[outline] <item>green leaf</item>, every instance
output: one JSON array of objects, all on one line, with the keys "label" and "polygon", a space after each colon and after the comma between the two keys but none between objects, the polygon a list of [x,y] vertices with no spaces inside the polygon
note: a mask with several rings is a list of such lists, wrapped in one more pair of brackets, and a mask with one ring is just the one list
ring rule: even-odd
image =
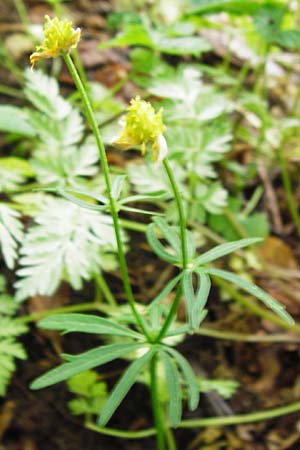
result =
[{"label": "green leaf", "polygon": [[110,419],[128,392],[132,386],[135,382],[139,374],[148,364],[158,349],[152,348],[146,353],[142,356],[130,364],[130,365],[126,370],[123,375],[114,388],[103,408],[103,410],[98,420],[98,424],[100,427],[104,427]]},{"label": "green leaf", "polygon": [[107,319],[93,315],[87,314],[69,313],[71,314],[63,314],[53,315],[41,320],[38,324],[40,328],[55,330],[60,330],[66,333],[75,332],[91,333],[111,335],[122,336],[137,338],[141,337],[140,334],[126,327],[113,322]]},{"label": "green leaf", "polygon": [[163,362],[165,367],[166,381],[168,391],[169,407],[169,416],[170,422],[173,427],[177,427],[180,422],[182,413],[182,394],[180,382],[180,376],[177,368],[172,358],[165,352],[160,352],[160,356]]},{"label": "green leaf", "polygon": [[279,32],[274,38],[274,42],[280,46],[291,50],[299,50],[300,48],[300,30],[296,29],[292,29],[290,30],[284,30]]},{"label": "green leaf", "polygon": [[195,300],[192,309],[192,326],[194,329],[199,327],[200,323],[202,322],[203,318],[202,314],[208,298],[211,286],[210,276],[201,272],[197,273],[198,279],[198,289],[196,293]]},{"label": "green leaf", "polygon": [[161,259],[174,264],[178,262],[178,258],[175,256],[166,251],[165,247],[164,247],[156,236],[155,231],[156,223],[152,223],[148,225],[146,232],[147,239],[149,244],[157,255],[161,258]]},{"label": "green leaf", "polygon": [[169,226],[166,220],[162,218],[158,217],[153,217],[153,221],[160,230],[162,233],[163,237],[170,245],[176,253],[178,257],[181,253],[181,242],[176,228],[175,230],[174,227]]},{"label": "green leaf", "polygon": [[155,45],[157,50],[163,53],[174,55],[188,55],[199,56],[201,53],[206,52],[211,50],[211,46],[206,40],[201,37],[197,36],[189,36],[171,37],[165,36],[161,33],[155,34]]},{"label": "green leaf", "polygon": [[36,134],[34,128],[30,125],[29,121],[28,116],[25,111],[20,108],[14,106],[6,105],[0,105],[0,130],[1,132],[17,134],[31,137]]},{"label": "green leaf", "polygon": [[173,356],[179,365],[184,376],[187,384],[188,389],[189,405],[190,410],[194,411],[197,407],[199,403],[199,388],[198,383],[196,377],[192,368],[186,359],[175,349],[170,347],[166,347],[165,350]]},{"label": "green leaf", "polygon": [[238,286],[250,294],[254,296],[260,300],[286,322],[292,325],[294,324],[294,319],[286,311],[284,306],[282,305],[270,295],[257,286],[230,272],[219,269],[213,268],[204,269],[206,273],[224,279]]},{"label": "green leaf", "polygon": [[273,43],[279,33],[283,18],[286,11],[286,7],[282,5],[276,4],[267,4],[260,8],[255,15],[253,21],[257,31],[268,43]]},{"label": "green leaf", "polygon": [[118,344],[113,344],[96,348],[83,353],[79,355],[70,355],[72,357],[69,362],[63,364],[51,370],[45,374],[37,378],[30,386],[34,390],[43,388],[49,386],[67,379],[74,375],[101,365],[123,356],[123,355],[141,348],[145,344],[137,343],[116,343]]},{"label": "green leaf", "polygon": [[125,24],[124,28],[115,38],[105,42],[101,43],[100,48],[103,48],[119,46],[140,46],[153,48],[154,46],[153,42],[146,28],[143,24],[134,24],[130,23],[126,25]]},{"label": "green leaf", "polygon": [[185,270],[183,271],[182,282],[182,288],[184,296],[187,311],[188,319],[189,324],[192,329],[193,326],[193,318],[192,314],[195,301],[195,295],[193,285],[193,272],[189,270]]},{"label": "green leaf", "polygon": [[261,2],[256,0],[247,1],[243,0],[189,0],[190,7],[188,10],[188,14],[210,14],[222,12],[226,12],[238,14],[252,14],[256,12],[261,6]]},{"label": "green leaf", "polygon": [[226,255],[236,251],[242,248],[262,241],[262,238],[248,238],[242,239],[237,241],[221,244],[217,246],[196,258],[195,263],[198,265],[203,265],[213,261]]}]

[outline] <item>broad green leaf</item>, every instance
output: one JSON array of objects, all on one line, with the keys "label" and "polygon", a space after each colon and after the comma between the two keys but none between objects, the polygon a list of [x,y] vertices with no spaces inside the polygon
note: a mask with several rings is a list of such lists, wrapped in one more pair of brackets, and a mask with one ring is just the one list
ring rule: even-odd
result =
[{"label": "broad green leaf", "polygon": [[190,410],[194,411],[197,407],[199,403],[199,388],[198,383],[196,377],[192,368],[186,359],[175,349],[171,347],[166,347],[165,350],[173,356],[177,362],[181,369],[186,381],[188,390],[189,406]]},{"label": "broad green leaf", "polygon": [[64,333],[74,332],[93,333],[100,334],[124,336],[135,338],[141,337],[140,334],[126,327],[113,322],[107,319],[93,315],[87,314],[71,313],[69,314],[60,314],[47,317],[39,322],[39,327],[44,329],[59,330],[66,332]]},{"label": "broad green leaf", "polygon": [[155,35],[154,41],[157,50],[163,53],[167,53],[173,55],[186,55],[190,54],[196,56],[197,56],[204,52],[211,50],[211,46],[206,40],[201,37],[197,36],[189,36],[169,37],[159,33]]},{"label": "broad green leaf", "polygon": [[36,134],[34,128],[30,125],[27,114],[21,108],[13,106],[7,105],[0,105],[0,132],[11,133],[32,137]]},{"label": "broad green leaf", "polygon": [[132,386],[135,382],[139,374],[148,364],[158,349],[153,348],[143,355],[143,356],[132,362],[114,388],[103,408],[103,410],[98,420],[98,425],[102,427],[106,425]]},{"label": "broad green leaf", "polygon": [[275,41],[280,29],[286,8],[282,5],[267,4],[259,9],[255,15],[253,21],[257,31],[267,42],[271,43]]},{"label": "broad green leaf", "polygon": [[136,343],[116,343],[118,344],[113,344],[96,348],[83,353],[79,355],[72,355],[70,362],[65,363],[51,370],[45,374],[37,378],[30,386],[34,390],[43,388],[65,380],[83,371],[88,370],[106,363],[123,356],[123,355],[136,350],[140,348],[144,344]]},{"label": "broad green leaf", "polygon": [[214,276],[219,277],[234,284],[260,300],[267,306],[272,310],[286,322],[292,325],[294,324],[294,319],[286,311],[284,306],[282,305],[270,295],[257,286],[230,272],[224,270],[213,268],[204,268],[204,272]]},{"label": "broad green leaf", "polygon": [[190,7],[188,9],[188,14],[210,14],[222,12],[226,12],[238,14],[252,14],[256,12],[261,6],[261,2],[256,0],[247,1],[245,0],[189,0]]},{"label": "broad green leaf", "polygon": [[248,238],[246,239],[242,239],[237,241],[221,244],[217,246],[196,258],[195,262],[197,265],[203,265],[213,261],[226,255],[236,251],[242,248],[262,241],[262,238]]},{"label": "broad green leaf", "polygon": [[123,46],[140,46],[153,48],[154,46],[153,42],[146,28],[143,24],[134,24],[130,23],[126,25],[125,24],[124,28],[115,38],[105,42],[101,43],[100,48],[114,47],[118,46],[122,47]]},{"label": "broad green leaf", "polygon": [[274,43],[275,43],[282,47],[292,50],[299,50],[300,48],[300,30],[296,29],[292,29],[290,30],[283,30],[278,33],[277,34],[274,38]]},{"label": "broad green leaf", "polygon": [[182,393],[180,381],[180,375],[176,366],[172,358],[165,352],[160,352],[160,356],[162,360],[165,367],[166,382],[168,391],[169,407],[169,417],[171,425],[175,428],[180,423],[182,412]]},{"label": "broad green leaf", "polygon": [[156,224],[152,223],[147,227],[146,233],[147,239],[149,244],[157,255],[161,258],[161,259],[173,264],[178,263],[178,258],[175,256],[166,251],[165,247],[164,247],[156,236],[155,231]]}]

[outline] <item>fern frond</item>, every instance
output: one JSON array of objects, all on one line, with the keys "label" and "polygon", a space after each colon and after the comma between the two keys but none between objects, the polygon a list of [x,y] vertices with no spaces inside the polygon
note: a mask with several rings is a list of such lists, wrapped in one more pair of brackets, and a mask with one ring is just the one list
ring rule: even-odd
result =
[{"label": "fern frond", "polygon": [[8,268],[13,269],[14,267],[17,256],[17,251],[18,243],[22,240],[23,234],[23,226],[21,222],[19,213],[8,207],[4,205],[0,205],[0,248],[2,252],[5,262]]},{"label": "fern frond", "polygon": [[20,252],[21,256],[20,261],[21,268],[17,272],[20,278],[15,285],[17,292],[17,300],[23,300],[30,296],[38,294],[43,295],[52,295],[62,280],[68,281],[74,289],[81,289],[84,280],[88,279],[101,268],[104,255],[114,253],[116,246],[114,231],[111,218],[107,215],[84,209],[62,199],[48,198],[40,213],[35,219],[36,225],[29,229]]}]

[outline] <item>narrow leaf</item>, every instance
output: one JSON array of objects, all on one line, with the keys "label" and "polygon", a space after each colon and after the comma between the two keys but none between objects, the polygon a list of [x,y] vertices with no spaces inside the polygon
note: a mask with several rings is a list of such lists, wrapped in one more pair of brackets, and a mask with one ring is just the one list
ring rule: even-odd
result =
[{"label": "narrow leaf", "polygon": [[166,251],[165,247],[164,247],[156,236],[154,229],[155,229],[155,224],[153,223],[147,227],[146,234],[149,245],[151,246],[154,251],[161,259],[173,264],[178,263],[178,259],[176,256],[172,255]]},{"label": "narrow leaf", "polygon": [[262,241],[262,238],[246,238],[248,239],[243,239],[236,241],[221,244],[215,247],[197,258],[195,261],[197,265],[202,265],[213,261],[217,259],[233,252],[242,248]]},{"label": "narrow leaf", "polygon": [[172,227],[168,225],[166,221],[162,218],[158,217],[156,217],[152,220],[161,231],[163,235],[164,238],[176,252],[177,256],[181,254],[181,243],[178,235]]},{"label": "narrow leaf", "polygon": [[279,316],[288,323],[292,325],[294,324],[294,320],[290,315],[285,309],[285,307],[276,300],[270,295],[256,285],[250,283],[238,276],[233,273],[219,269],[213,268],[208,268],[204,271],[210,274],[221,278],[234,284],[238,286],[250,294],[254,296],[263,302],[267,306],[272,310]]},{"label": "narrow leaf", "polygon": [[135,382],[139,374],[150,361],[155,353],[157,348],[153,348],[145,354],[130,364],[130,365],[126,370],[123,375],[114,388],[103,408],[103,411],[100,416],[98,420],[98,426],[104,427],[110,419],[132,386]]},{"label": "narrow leaf", "polygon": [[175,349],[170,347],[166,347],[166,351],[172,355],[175,359],[180,367],[186,381],[188,389],[189,403],[189,407],[192,411],[196,409],[199,403],[199,388],[198,383],[196,377],[192,368],[186,359]]},{"label": "narrow leaf", "polygon": [[83,371],[88,370],[106,363],[123,356],[124,355],[139,348],[144,344],[138,343],[119,343],[100,347],[90,350],[79,355],[73,355],[71,361],[61,365],[51,370],[45,374],[37,378],[30,386],[34,390],[43,388],[65,380]]},{"label": "narrow leaf", "polygon": [[192,324],[193,328],[198,328],[202,317],[201,314],[206,304],[208,297],[210,291],[211,285],[210,277],[205,273],[201,272],[197,273],[198,279],[198,284],[199,286],[196,295],[194,304],[192,308]]},{"label": "narrow leaf", "polygon": [[193,311],[196,299],[194,291],[193,282],[193,274],[194,273],[189,270],[185,270],[183,273],[182,280],[182,288],[187,311],[188,319],[188,320],[190,327],[193,327]]},{"label": "narrow leaf", "polygon": [[176,366],[170,356],[166,352],[161,352],[160,355],[164,364],[165,368],[166,379],[168,391],[169,405],[169,417],[171,425],[175,428],[180,423],[182,412],[182,392],[180,382],[180,376]]},{"label": "narrow leaf", "polygon": [[39,327],[44,329],[59,330],[66,332],[64,333],[74,332],[93,333],[100,334],[124,336],[135,338],[142,336],[140,334],[126,327],[113,322],[104,318],[88,314],[79,314],[73,313],[71,314],[60,314],[47,317],[39,322]]}]

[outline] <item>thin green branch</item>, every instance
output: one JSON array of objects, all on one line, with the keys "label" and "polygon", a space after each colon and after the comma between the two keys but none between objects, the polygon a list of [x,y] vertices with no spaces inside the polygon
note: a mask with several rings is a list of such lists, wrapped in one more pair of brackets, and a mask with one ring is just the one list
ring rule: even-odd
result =
[{"label": "thin green branch", "polygon": [[[300,413],[300,402],[298,401],[284,406],[257,412],[223,417],[215,417],[196,419],[183,420],[179,425],[178,428],[192,428],[215,427],[219,427],[237,425],[274,419],[283,416],[295,413]],[[106,428],[101,428],[89,422],[86,427],[91,430],[104,434],[117,437],[121,437],[131,439],[139,439],[149,437],[155,435],[156,431],[154,428],[150,428],[134,432],[122,430]]]},{"label": "thin green branch", "polygon": [[164,436],[165,432],[164,419],[163,419],[158,388],[157,362],[157,354],[151,359],[150,370],[150,386],[152,405],[152,409],[156,428],[156,432],[157,450],[165,450],[165,438]]},{"label": "thin green branch", "polygon": [[64,59],[80,95],[86,111],[86,115],[94,135],[99,152],[100,159],[108,196],[109,200],[110,211],[112,216],[114,227],[117,244],[120,267],[122,275],[123,284],[127,299],[133,314],[139,326],[148,340],[151,340],[144,320],[137,310],[129,278],[126,260],[121,237],[121,230],[118,216],[118,212],[116,202],[112,194],[110,175],[106,153],[91,104],[87,91],[81,79],[70,55],[66,53],[63,55]]}]

